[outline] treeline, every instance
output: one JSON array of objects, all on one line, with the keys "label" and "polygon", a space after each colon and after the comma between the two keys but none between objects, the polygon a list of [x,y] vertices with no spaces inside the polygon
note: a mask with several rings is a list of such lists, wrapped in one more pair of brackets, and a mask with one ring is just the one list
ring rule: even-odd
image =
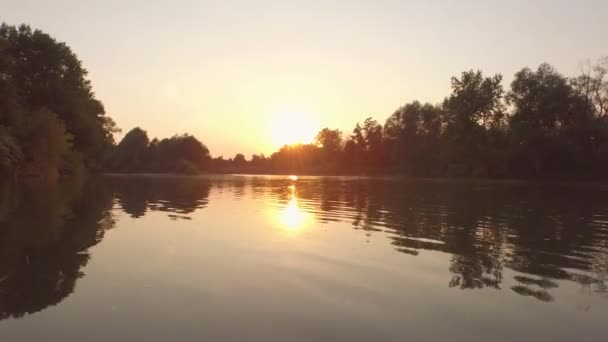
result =
[{"label": "treeline", "polygon": [[535,70],[524,68],[516,74],[508,90],[503,89],[501,74],[487,77],[480,71],[468,71],[451,79],[452,92],[440,105],[413,101],[397,109],[383,125],[370,118],[356,125],[350,134],[326,128],[320,131],[314,144],[285,146],[270,156],[254,155],[248,160],[241,153],[230,159],[219,157],[212,159],[206,146],[189,134],[150,142],[144,130],[134,129],[116,146],[113,136],[118,130],[113,120],[106,115],[102,103],[96,99],[82,63],[69,47],[43,32],[24,25],[17,27],[1,24],[0,29],[0,174],[2,178],[30,175],[54,178],[83,170],[135,173],[146,172],[162,173],[235,172],[266,173],[353,174],[395,173],[421,177],[563,178],[605,178],[608,173],[608,57],[588,66],[578,77],[565,77],[548,64],[543,64]]},{"label": "treeline", "polygon": [[396,110],[383,125],[371,118],[356,124],[352,132],[347,135],[336,129],[323,128],[318,134],[314,143],[284,146],[269,156],[254,154],[249,160],[241,153],[227,159],[222,156],[211,159],[207,148],[192,136],[186,135],[160,140],[149,140],[145,131],[137,128],[128,133],[115,149],[107,166],[110,171],[131,173],[146,172],[196,173],[200,172],[290,174],[404,174],[416,177],[471,177],[545,179],[603,179],[608,175],[608,58],[602,58],[594,65],[590,64],[580,75],[572,78],[565,77],[548,64],[542,64],[535,70],[525,68],[516,73],[509,90],[504,90],[501,74],[485,77],[481,71],[467,71],[451,80],[452,93],[439,104],[432,104],[415,101],[406,104]]},{"label": "treeline", "polygon": [[383,125],[370,118],[356,125],[351,134],[345,136],[340,130],[322,129],[313,144],[285,146],[270,156],[254,155],[248,162],[241,153],[232,159],[214,158],[211,165],[214,170],[241,171],[256,173],[317,173],[322,174],[397,173],[420,177],[555,178],[605,178],[608,174],[608,57],[593,65],[589,64],[579,76],[572,78],[565,77],[548,64],[542,64],[535,70],[525,68],[516,73],[508,92],[503,88],[501,75],[486,77],[479,71],[467,71],[451,80],[452,93],[441,103],[435,105],[416,101],[406,104],[395,111]]},{"label": "treeline", "polygon": [[138,127],[127,133],[117,146],[113,148],[106,161],[106,170],[110,172],[125,173],[175,173],[196,174],[200,172],[209,170],[211,159],[208,148],[193,136],[187,134],[183,135],[178,135],[160,140],[155,138],[150,141],[147,132]]},{"label": "treeline", "polygon": [[58,42],[47,34],[24,25],[17,27],[1,24],[0,29],[0,176],[4,179],[24,174],[43,177],[54,178],[61,174],[73,173],[83,169],[100,170],[103,165],[104,156],[114,143],[112,134],[118,130],[113,120],[106,116],[102,103],[95,98],[87,73],[77,56],[63,43]]}]

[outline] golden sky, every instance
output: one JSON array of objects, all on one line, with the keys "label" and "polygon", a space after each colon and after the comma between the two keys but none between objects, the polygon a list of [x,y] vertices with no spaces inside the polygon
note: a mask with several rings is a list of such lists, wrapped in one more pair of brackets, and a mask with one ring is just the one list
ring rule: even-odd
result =
[{"label": "golden sky", "polygon": [[399,106],[414,99],[436,103],[449,93],[449,78],[471,68],[479,68],[488,73],[504,73],[506,86],[518,69],[547,61],[566,74],[575,74],[584,60],[608,54],[604,43],[608,28],[608,1],[393,1],[389,0],[309,1],[270,0],[248,1],[180,1],[47,1],[3,0],[2,19],[10,24],[26,23],[42,29],[72,47],[89,71],[94,88],[107,111],[124,131],[140,125],[152,136],[164,137],[187,132],[195,135],[209,147],[213,155],[233,156],[236,152],[269,154],[285,142],[311,139],[318,128],[328,127],[350,132],[356,122],[371,116],[382,122]]}]

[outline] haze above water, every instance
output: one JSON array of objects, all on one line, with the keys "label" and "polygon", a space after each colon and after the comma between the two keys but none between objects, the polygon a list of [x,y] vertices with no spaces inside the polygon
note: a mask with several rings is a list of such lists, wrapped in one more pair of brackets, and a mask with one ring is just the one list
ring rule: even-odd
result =
[{"label": "haze above water", "polygon": [[519,183],[425,182],[383,178],[300,177],[219,176],[187,178],[161,177],[149,178],[109,177],[52,188],[33,186],[22,189],[3,188],[0,194],[0,299],[0,335],[3,341],[323,341],[506,341],[523,340],[546,341],[567,340],[604,341],[608,306],[608,188],[573,185]]}]

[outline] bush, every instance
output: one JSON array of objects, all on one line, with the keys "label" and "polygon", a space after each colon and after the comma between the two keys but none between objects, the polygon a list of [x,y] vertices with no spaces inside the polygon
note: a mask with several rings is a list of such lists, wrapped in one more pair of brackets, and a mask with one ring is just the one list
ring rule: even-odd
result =
[{"label": "bush", "polygon": [[177,173],[193,175],[201,173],[200,172],[200,171],[192,162],[185,160],[179,160],[176,166],[176,171]]}]

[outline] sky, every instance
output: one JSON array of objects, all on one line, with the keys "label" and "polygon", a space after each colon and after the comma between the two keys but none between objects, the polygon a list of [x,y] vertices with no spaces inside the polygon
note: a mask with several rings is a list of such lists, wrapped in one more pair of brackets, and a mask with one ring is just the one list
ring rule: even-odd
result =
[{"label": "sky", "polygon": [[329,127],[350,133],[355,124],[370,116],[382,123],[400,106],[412,100],[438,103],[450,92],[450,78],[470,69],[482,69],[486,75],[502,73],[507,88],[515,72],[526,66],[536,68],[541,62],[549,62],[567,76],[576,75],[585,61],[607,55],[608,19],[608,0],[471,1],[312,0],[302,1],[276,0],[224,0],[68,1],[0,0],[0,20],[13,25],[24,23],[44,31],[71,47],[87,69],[97,97],[104,103],[107,112],[125,132],[137,126],[147,130],[150,137],[165,137],[186,133],[193,134],[210,148],[212,155],[230,157],[239,152],[249,156],[254,153],[269,154],[286,142],[311,140],[318,128]]}]

